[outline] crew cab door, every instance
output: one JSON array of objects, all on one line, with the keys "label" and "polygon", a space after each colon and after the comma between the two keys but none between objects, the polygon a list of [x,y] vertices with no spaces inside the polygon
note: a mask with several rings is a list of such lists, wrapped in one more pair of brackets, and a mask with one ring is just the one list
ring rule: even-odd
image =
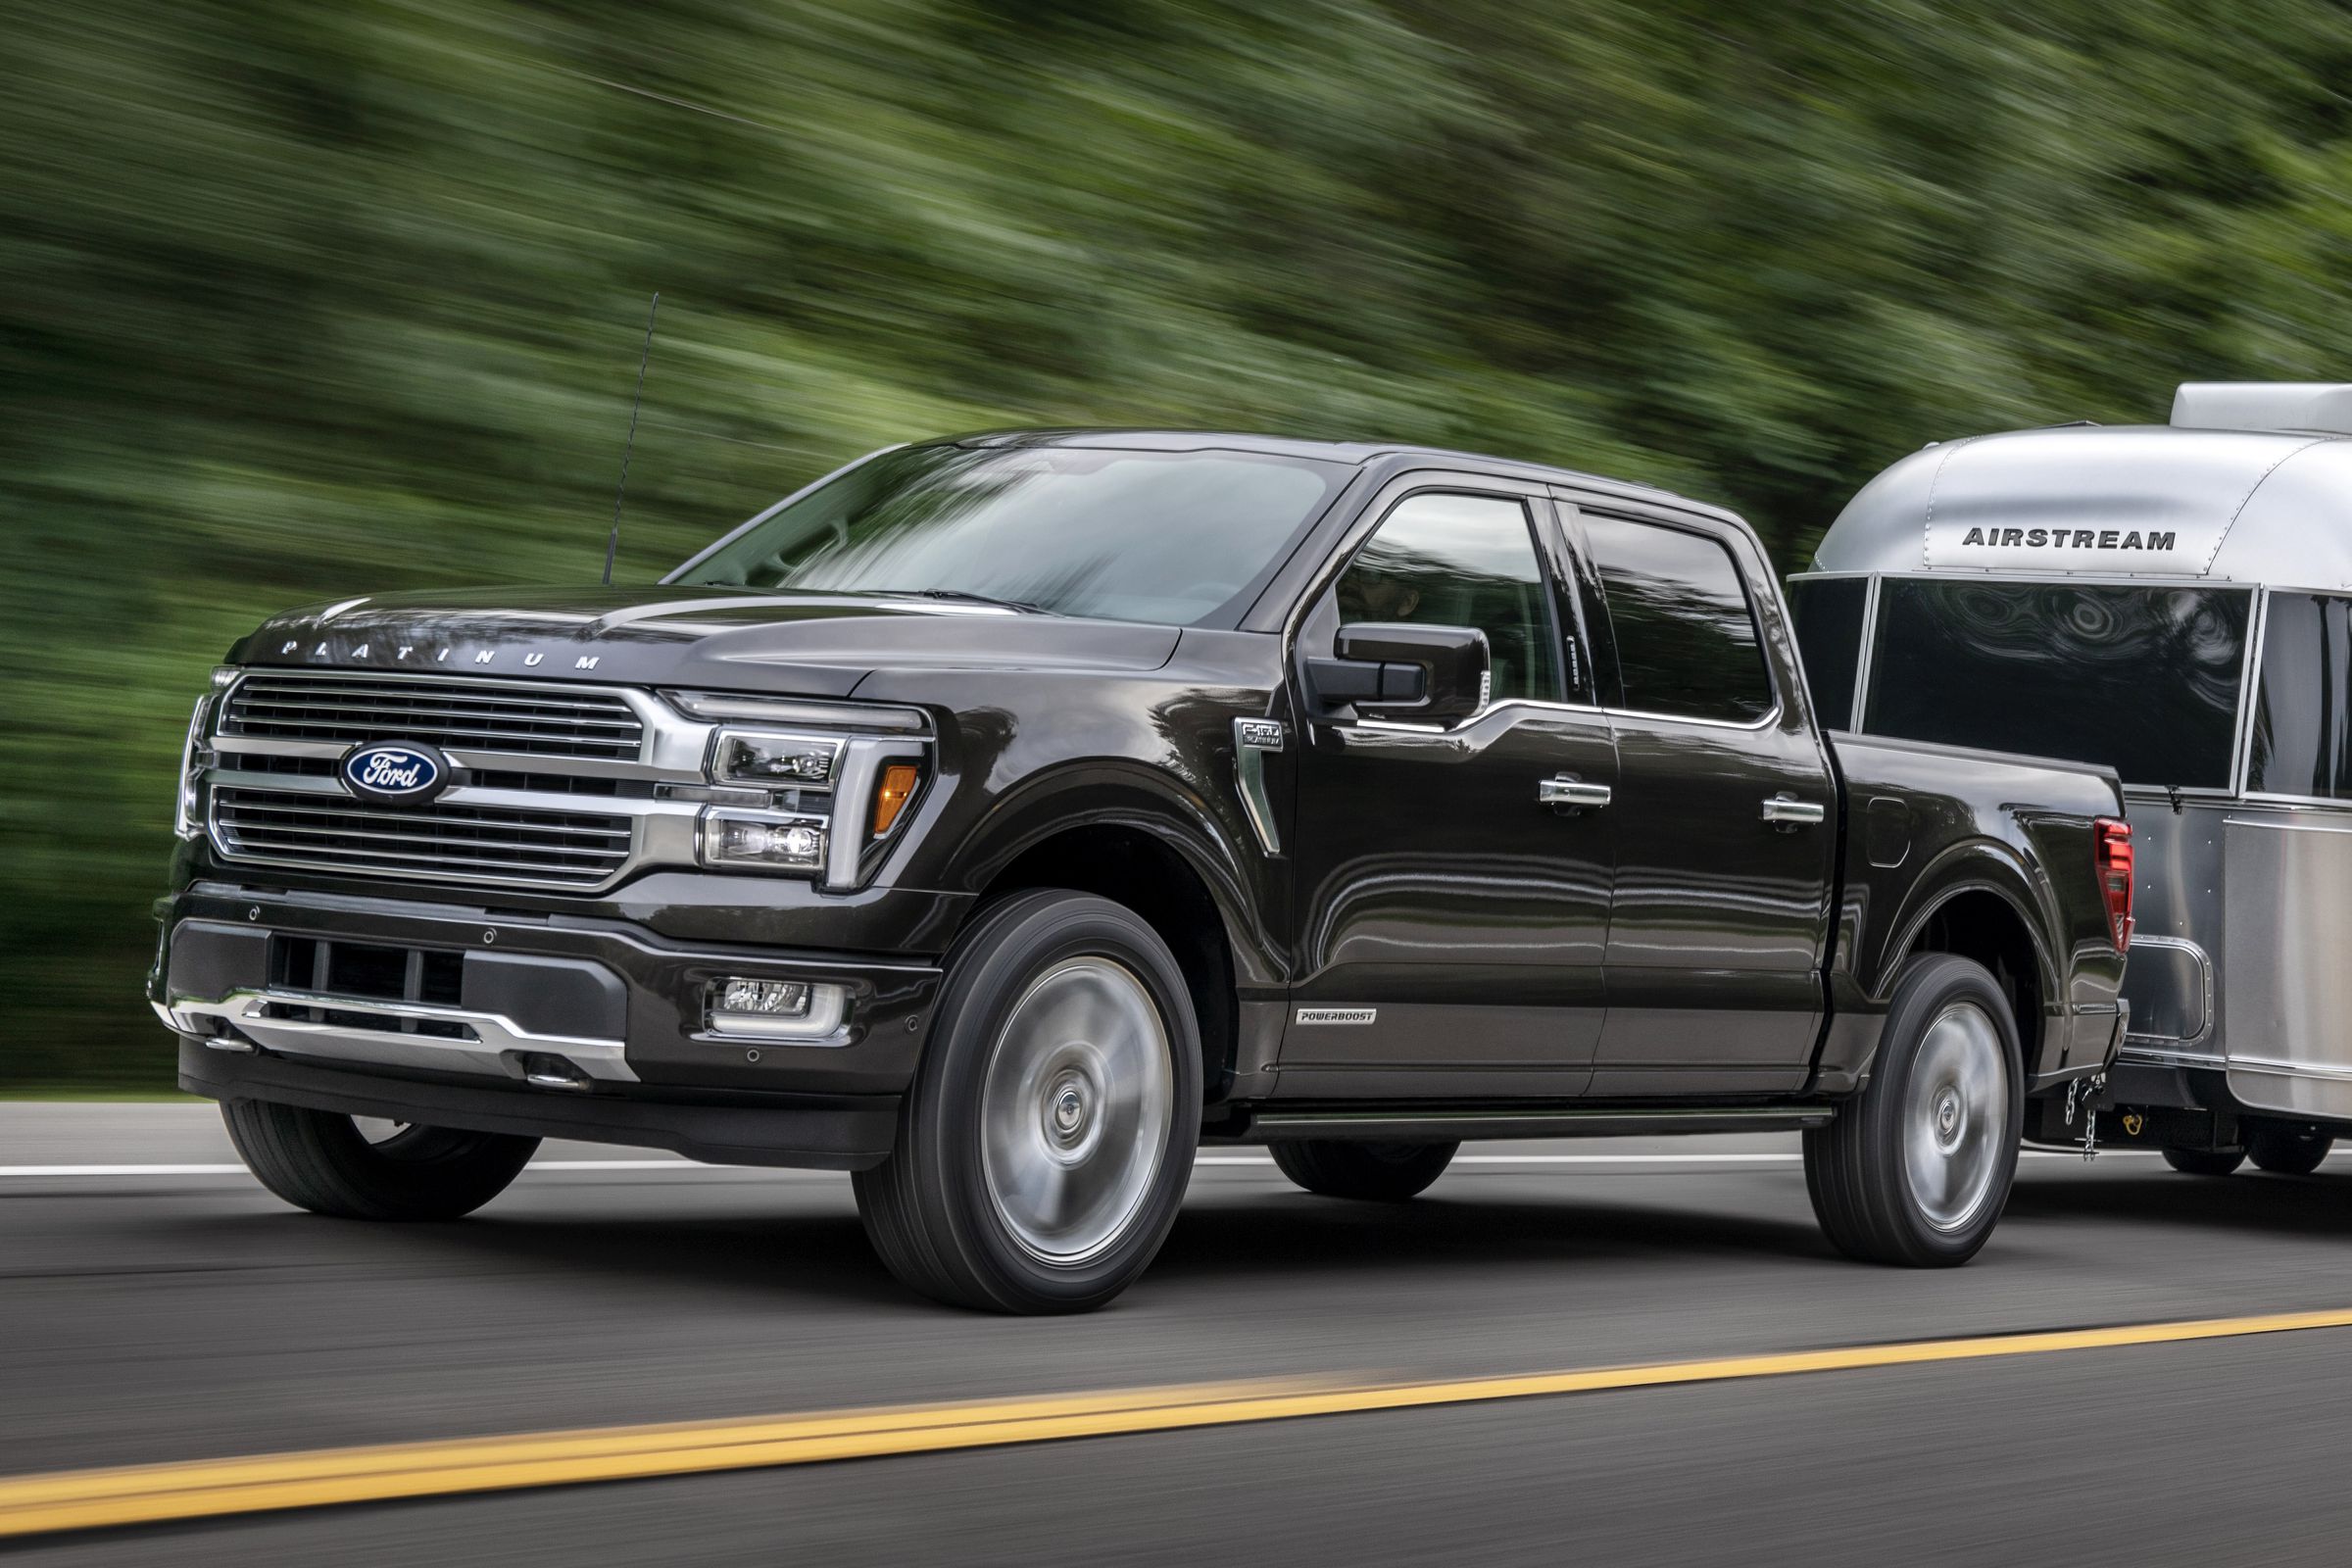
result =
[{"label": "crew cab door", "polygon": [[1710,518],[1628,507],[1622,511],[1564,507],[1618,752],[1615,888],[1605,958],[1608,1011],[1590,1091],[1596,1097],[1767,1093],[1796,1088],[1807,1076],[1823,1009],[1822,975],[1838,818],[1835,779],[1808,707],[1761,553],[1743,530]]},{"label": "crew cab door", "polygon": [[1480,629],[1492,650],[1492,692],[1479,713],[1444,728],[1365,716],[1351,708],[1316,714],[1311,688],[1301,709],[1294,882],[1300,976],[1280,1056],[1277,1093],[1287,1097],[1577,1095],[1585,1086],[1600,1029],[1617,763],[1607,717],[1598,711],[1549,501],[1538,487],[1477,477],[1415,476],[1377,498],[1311,594],[1294,643],[1298,662],[1330,657],[1342,623],[1399,622]]}]

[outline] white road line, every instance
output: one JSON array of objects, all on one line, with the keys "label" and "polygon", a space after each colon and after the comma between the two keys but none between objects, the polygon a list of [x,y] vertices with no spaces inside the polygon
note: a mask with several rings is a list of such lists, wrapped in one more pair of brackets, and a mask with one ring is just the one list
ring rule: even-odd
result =
[{"label": "white road line", "polygon": [[[1800,1162],[1802,1154],[1793,1152],[1761,1152],[1749,1153],[1552,1153],[1457,1155],[1454,1165],[1698,1165]],[[222,1176],[247,1174],[243,1163],[83,1164],[0,1166],[0,1179]],[[529,1165],[523,1174],[766,1169],[770,1167],[704,1164],[684,1159],[544,1160]],[[1196,1165],[1272,1168],[1271,1157],[1246,1154],[1201,1154]],[[2081,1155],[2065,1151],[2022,1150],[2025,1158],[2079,1159]],[[2156,1151],[2120,1150],[2103,1152],[2099,1157],[2158,1157]]]}]

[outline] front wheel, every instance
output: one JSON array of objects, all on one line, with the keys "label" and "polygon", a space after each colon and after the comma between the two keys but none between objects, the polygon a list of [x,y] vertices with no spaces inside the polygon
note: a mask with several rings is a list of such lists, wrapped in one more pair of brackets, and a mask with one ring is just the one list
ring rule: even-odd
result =
[{"label": "front wheel", "polygon": [[1808,1189],[1818,1220],[1834,1246],[1855,1259],[1918,1267],[1952,1266],[1966,1262],[1984,1245],[2004,1208],[2016,1167],[2023,1116],[2019,1043],[2008,1002],[1989,972],[1971,960],[1952,955],[1925,955],[1910,961],[1897,984],[1869,1084],[1828,1127],[1806,1131],[1803,1143]]},{"label": "front wheel", "polygon": [[1144,1271],[1170,1229],[1189,1180],[1200,1130],[1201,1066],[1199,1029],[1182,971],[1160,936],[1131,909],[1098,897],[1063,890],[1022,893],[988,911],[951,956],[930,1041],[902,1108],[896,1146],[886,1162],[853,1178],[867,1236],[888,1267],[914,1290],[953,1304],[1020,1314],[1082,1311],[1104,1304]]},{"label": "front wheel", "polygon": [[244,1162],[268,1190],[293,1205],[333,1217],[386,1221],[451,1220],[466,1215],[503,1192],[527,1163],[540,1143],[536,1138],[394,1123],[362,1123],[347,1115],[260,1101],[236,1100],[220,1103],[224,1124]]}]

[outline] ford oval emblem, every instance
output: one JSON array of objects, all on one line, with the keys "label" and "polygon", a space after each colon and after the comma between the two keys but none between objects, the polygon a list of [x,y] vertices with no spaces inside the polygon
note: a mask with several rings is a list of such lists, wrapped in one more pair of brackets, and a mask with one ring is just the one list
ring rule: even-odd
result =
[{"label": "ford oval emblem", "polygon": [[353,794],[375,801],[400,804],[419,804],[432,800],[444,790],[452,772],[447,758],[434,747],[419,742],[364,743],[345,754],[340,764],[339,774]]}]

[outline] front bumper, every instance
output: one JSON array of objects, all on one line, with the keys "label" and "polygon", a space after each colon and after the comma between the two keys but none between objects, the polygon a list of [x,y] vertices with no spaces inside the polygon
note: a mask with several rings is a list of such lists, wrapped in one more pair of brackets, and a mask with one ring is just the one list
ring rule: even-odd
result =
[{"label": "front bumper", "polygon": [[380,1117],[467,1130],[663,1149],[712,1163],[848,1170],[867,1169],[887,1158],[895,1137],[899,1096],[722,1095],[655,1091],[618,1095],[567,1095],[473,1082],[413,1080],[263,1054],[227,1054],[183,1037],[179,1050],[179,1083],[183,1090],[219,1100],[257,1099],[351,1115]]},{"label": "front bumper", "polygon": [[[149,994],[161,1017],[183,1038],[182,1082],[196,1093],[268,1097],[311,1073],[372,1082],[377,1102],[435,1086],[507,1102],[564,1100],[572,1109],[544,1112],[507,1105],[514,1114],[558,1116],[567,1136],[681,1147],[630,1124],[620,1107],[689,1098],[751,1111],[788,1109],[775,1097],[878,1097],[894,1104],[912,1077],[941,977],[933,960],[673,938],[614,919],[261,888],[203,881],[158,905],[164,937]],[[714,981],[737,976],[837,986],[847,1002],[838,1025],[817,1040],[724,1037],[710,1028],[705,1002]],[[363,994],[288,972],[288,950],[307,955],[321,945],[365,948],[370,962],[440,976],[434,996]],[[613,1125],[601,1135],[588,1125],[601,1116]],[[427,1120],[420,1102],[404,1119]]]}]

